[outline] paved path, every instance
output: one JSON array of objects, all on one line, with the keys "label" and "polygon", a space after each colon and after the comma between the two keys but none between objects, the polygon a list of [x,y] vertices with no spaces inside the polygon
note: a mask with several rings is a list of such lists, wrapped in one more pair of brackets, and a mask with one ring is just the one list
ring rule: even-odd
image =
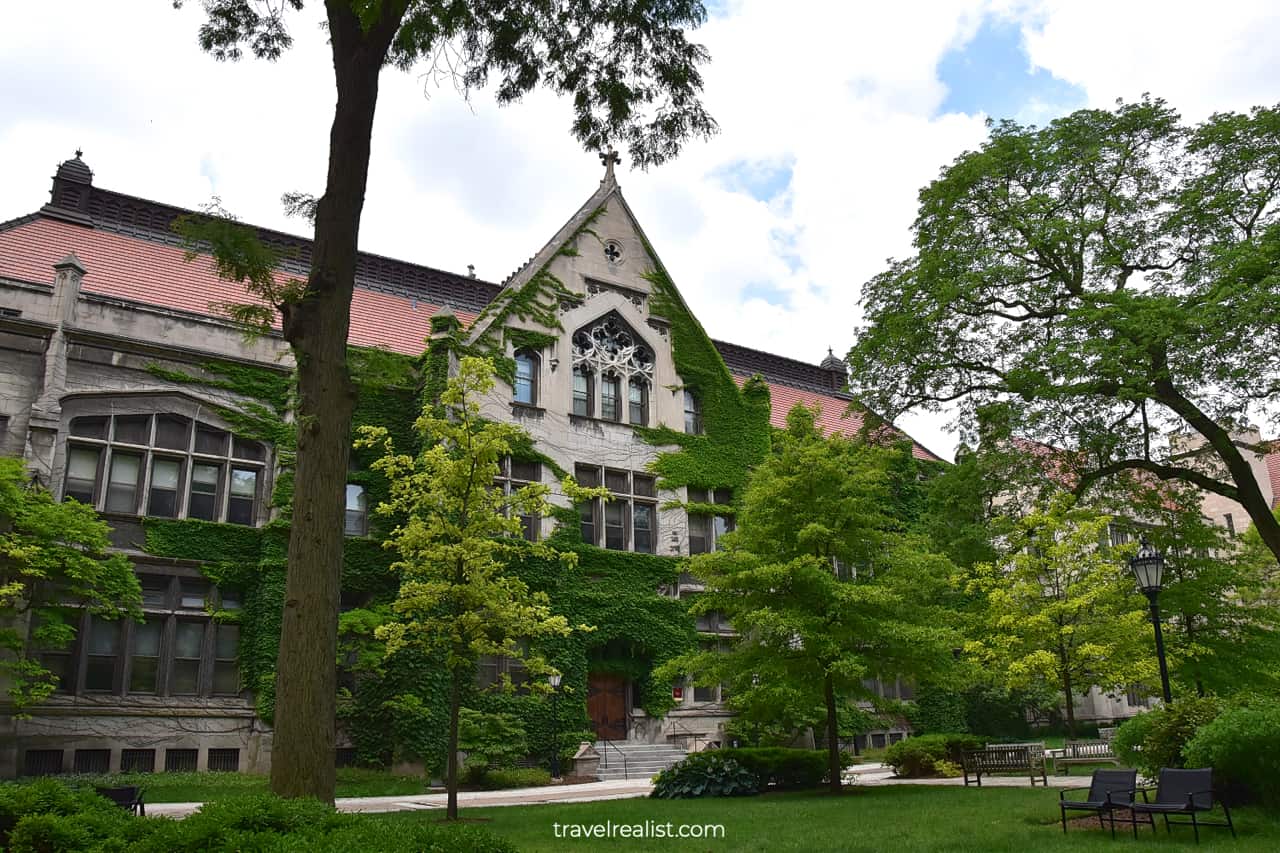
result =
[{"label": "paved path", "polygon": [[[845,770],[845,781],[852,781],[855,775],[857,785],[901,785],[906,784],[952,786],[964,786],[963,778],[939,778],[905,779],[894,776],[892,768],[879,764],[870,763],[853,765]],[[983,775],[983,787],[1030,787],[1030,780],[1028,776],[997,776]],[[1069,776],[1049,774],[1047,778],[1048,787],[1061,788],[1088,786],[1089,777],[1085,775]]]},{"label": "paved path", "polygon": [[[540,787],[500,791],[465,791],[459,793],[459,806],[467,808],[522,805],[542,803],[564,803],[587,802],[648,796],[652,786],[648,779],[638,779]],[[340,798],[335,802],[338,809],[345,812],[381,812],[444,809],[446,805],[446,793],[432,793],[415,795],[353,798]],[[147,803],[147,816],[164,816],[181,817],[191,814],[200,807],[201,803]]]},{"label": "paved path", "polygon": [[[500,791],[465,791],[459,793],[459,805],[464,808],[508,806],[548,803],[573,803],[644,797],[653,789],[649,779],[637,779],[539,787]],[[346,812],[378,812],[440,810],[446,807],[446,795],[442,793],[413,795],[354,798],[339,798],[336,803],[338,810]],[[845,782],[866,786],[914,784],[918,785],[963,786],[963,778],[937,779],[901,779],[894,776],[891,768],[876,763],[857,764],[846,770]],[[147,803],[147,815],[182,817],[192,813],[200,807],[201,803]],[[983,787],[1029,787],[1029,779],[1024,776],[985,776]],[[1061,776],[1049,775],[1048,785],[1055,788],[1088,785],[1088,776]]]}]

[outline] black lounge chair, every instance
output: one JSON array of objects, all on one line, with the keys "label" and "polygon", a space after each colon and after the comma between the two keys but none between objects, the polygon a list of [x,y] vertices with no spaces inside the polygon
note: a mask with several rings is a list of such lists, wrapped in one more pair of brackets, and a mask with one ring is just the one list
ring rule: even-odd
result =
[{"label": "black lounge chair", "polygon": [[[1065,789],[1060,791],[1060,806],[1063,831],[1067,832],[1067,811],[1083,811],[1096,813],[1099,819],[1100,828],[1106,828],[1103,820],[1104,814],[1110,815],[1111,837],[1115,838],[1115,808],[1131,808],[1136,787],[1137,770],[1095,770],[1088,788]],[[1067,800],[1066,793],[1087,791],[1086,800]]]},{"label": "black lounge chair", "polygon": [[[1228,807],[1225,802],[1221,802],[1226,821],[1210,821],[1199,819],[1198,814],[1211,811],[1214,806],[1215,791],[1212,786],[1212,768],[1192,769],[1163,768],[1160,774],[1154,802],[1148,801],[1147,792],[1151,789],[1141,789],[1144,802],[1133,804],[1133,831],[1136,839],[1138,815],[1145,814],[1150,822],[1152,830],[1156,831],[1154,817],[1157,813],[1163,817],[1167,833],[1171,833],[1171,824],[1192,825],[1197,845],[1199,841],[1199,827],[1204,826],[1217,826],[1229,828],[1234,839],[1236,835]],[[1190,821],[1170,820],[1171,816],[1190,815]]]},{"label": "black lounge chair", "polygon": [[95,789],[98,794],[110,800],[120,807],[129,811],[136,816],[145,816],[145,808],[142,789],[136,786],[128,786],[124,787],[99,787]]}]

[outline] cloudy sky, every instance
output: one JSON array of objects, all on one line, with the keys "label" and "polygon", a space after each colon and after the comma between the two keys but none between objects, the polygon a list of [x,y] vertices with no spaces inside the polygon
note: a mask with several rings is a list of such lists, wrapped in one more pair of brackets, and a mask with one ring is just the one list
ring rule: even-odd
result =
[{"label": "cloudy sky", "polygon": [[[817,363],[830,345],[842,354],[853,342],[860,285],[908,248],[917,190],[958,154],[981,143],[987,116],[1041,123],[1070,110],[1153,94],[1166,98],[1190,120],[1218,111],[1280,102],[1280,2],[1104,1],[828,2],[712,0],[709,22],[694,35],[711,51],[704,98],[722,128],[715,140],[691,144],[677,162],[646,172],[622,170],[622,188],[688,301],[713,336]],[[5,5],[0,41],[0,222],[44,204],[55,164],[81,146],[100,186],[193,208],[218,195],[228,209],[253,222],[301,233],[306,229],[280,212],[282,191],[321,191],[332,106],[332,76],[316,0],[291,21],[296,45],[279,63],[217,64],[194,44],[201,13],[198,0],[175,12],[168,0],[65,0]],[[499,281],[537,250],[594,189],[601,166],[568,136],[568,105],[544,94],[499,110],[485,92],[464,98],[420,75],[389,70],[382,82],[361,248],[457,272],[474,263],[480,277]],[[921,442],[946,455],[955,445],[942,416],[921,416],[901,421]]]}]

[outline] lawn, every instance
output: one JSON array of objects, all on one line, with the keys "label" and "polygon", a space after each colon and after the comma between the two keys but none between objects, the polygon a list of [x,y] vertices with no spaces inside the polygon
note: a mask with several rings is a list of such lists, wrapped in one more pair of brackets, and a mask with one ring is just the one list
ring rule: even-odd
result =
[{"label": "lawn", "polygon": [[[1061,833],[1056,791],[998,788],[972,789],[901,785],[856,788],[839,797],[822,794],[782,794],[730,799],[665,800],[635,799],[589,803],[462,810],[462,818],[483,822],[489,829],[512,840],[523,851],[617,850],[622,851],[844,851],[1038,851],[1116,851],[1130,847],[1166,851],[1192,850],[1272,853],[1280,848],[1280,816],[1246,808],[1234,813],[1240,838],[1234,842],[1226,829],[1203,829],[1200,848],[1194,845],[1190,827],[1175,827],[1173,837],[1141,828],[1138,842],[1123,834],[1113,843],[1108,833],[1072,826],[1068,835]],[[553,824],[597,824],[611,821],[615,824],[724,824],[724,840],[657,839],[653,840],[556,838]],[[394,822],[440,820],[439,811],[384,814],[377,819]]]}]

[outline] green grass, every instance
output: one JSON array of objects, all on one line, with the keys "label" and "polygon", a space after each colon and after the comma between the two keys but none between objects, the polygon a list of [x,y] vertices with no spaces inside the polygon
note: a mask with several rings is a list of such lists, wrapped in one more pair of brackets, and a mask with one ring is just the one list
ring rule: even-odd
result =
[{"label": "green grass", "polygon": [[[1270,853],[1280,848],[1280,816],[1249,808],[1233,812],[1240,838],[1233,841],[1227,829],[1203,828],[1201,846],[1195,847],[1190,827],[1176,827],[1170,838],[1161,825],[1158,835],[1140,827],[1137,843],[1126,833],[1113,842],[1108,833],[1072,826],[1064,837],[1059,823],[1056,791],[1040,789],[975,789],[900,785],[852,789],[840,797],[811,793],[725,799],[669,800],[633,799],[578,804],[546,805],[462,810],[461,818],[480,821],[528,853],[539,851],[759,851],[955,851],[1023,853],[1030,850],[1068,853],[1128,849],[1159,851],[1232,851],[1236,853]],[[724,824],[724,840],[654,839],[575,839],[555,836],[553,824],[600,824],[609,821],[616,823]],[[385,822],[439,821],[440,813],[436,811],[386,814],[377,818]]]},{"label": "green grass", "polygon": [[[136,785],[143,788],[145,803],[204,802],[231,796],[269,792],[268,776],[223,772],[186,773],[167,772],[68,777],[68,781],[107,787]],[[424,793],[428,790],[424,777],[396,776],[386,771],[352,768],[337,769],[337,797],[397,796]]]}]

